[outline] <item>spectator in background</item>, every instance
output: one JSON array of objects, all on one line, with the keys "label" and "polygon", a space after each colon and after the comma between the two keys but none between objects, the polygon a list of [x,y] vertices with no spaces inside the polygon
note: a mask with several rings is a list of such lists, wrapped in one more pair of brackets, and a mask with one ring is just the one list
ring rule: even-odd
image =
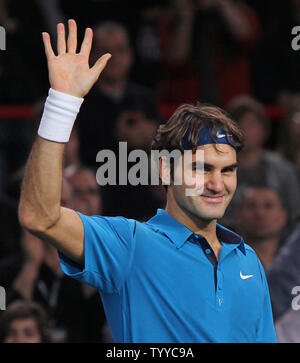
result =
[{"label": "spectator in background", "polygon": [[300,92],[300,81],[298,75],[300,71],[300,51],[295,51],[292,47],[292,40],[297,35],[292,35],[292,28],[300,24],[300,0],[291,0],[283,1],[277,0],[267,2],[267,4],[263,3],[268,9],[268,16],[264,31],[259,46],[257,47],[253,61],[253,80],[255,91],[255,95],[262,103],[273,104],[281,103],[283,98],[289,97],[293,93]]},{"label": "spectator in background", "polygon": [[10,304],[5,312],[0,316],[0,343],[50,343],[51,341],[48,323],[48,318],[44,309],[39,305],[35,303],[27,301],[15,301],[14,303]]},{"label": "spectator in background", "polygon": [[98,184],[97,183],[95,176],[92,171],[85,167],[81,167],[68,177],[68,181],[71,185],[73,189],[73,209],[82,213],[89,216],[94,215],[98,215],[102,214],[102,202]]},{"label": "spectator in background", "polygon": [[300,317],[299,310],[297,309],[289,308],[289,310],[280,318],[278,320],[275,324],[276,336],[277,334],[278,343],[300,343]]},{"label": "spectator in background", "polygon": [[169,9],[162,19],[160,27],[160,35],[162,47],[162,55],[167,73],[159,88],[159,99],[162,104],[169,107],[169,114],[182,103],[193,103],[197,100],[214,104],[225,108],[236,95],[251,93],[249,51],[256,43],[259,37],[260,29],[259,21],[255,12],[240,1],[226,0],[173,0]]},{"label": "spectator in background", "polygon": [[273,151],[267,150],[264,147],[269,136],[270,125],[268,120],[265,115],[262,105],[252,98],[246,97],[240,97],[230,104],[229,110],[234,120],[240,124],[245,136],[245,146],[239,156],[239,161],[238,176],[239,184],[235,195],[225,215],[224,219],[225,223],[229,223],[233,221],[238,200],[241,192],[247,187],[253,185],[265,185],[278,191],[281,196],[282,200],[285,200],[290,222],[297,214],[300,206],[300,187],[295,166],[284,158],[278,153]]},{"label": "spectator in background", "polygon": [[[93,169],[96,169],[96,156],[99,151],[105,149],[114,150],[118,159],[118,142],[122,141],[127,143],[128,152],[135,148],[146,150],[150,148],[152,139],[157,129],[159,117],[155,101],[150,91],[141,86],[131,82],[129,78],[129,73],[133,60],[132,50],[126,29],[118,23],[110,22],[105,22],[96,27],[94,34],[94,44],[91,56],[91,64],[101,54],[108,52],[112,54],[112,57],[101,75],[101,80],[96,83],[87,97],[79,113],[77,122],[81,149],[81,158],[84,164]],[[145,216],[155,212],[158,207],[156,201],[152,200],[149,186],[139,185],[135,186],[127,185],[109,186],[102,187],[105,209],[103,213],[108,216],[124,215],[124,217],[140,219]],[[140,199],[146,201],[141,208]]]},{"label": "spectator in background", "polygon": [[284,228],[287,220],[287,214],[278,193],[273,189],[266,187],[258,186],[260,187],[250,187],[245,190],[240,198],[236,218],[237,227],[245,237],[245,241],[254,249],[264,268],[266,269],[271,266],[273,260],[281,246]]},{"label": "spectator in background", "polygon": [[[267,277],[269,286],[272,303],[274,319],[276,321],[284,316],[292,308],[295,310],[299,308],[299,304],[292,304],[293,299],[299,294],[299,290],[293,292],[294,287],[300,286],[300,223],[298,223],[285,241],[284,245],[276,257],[267,273]],[[299,324],[300,312],[298,311],[298,326]]]},{"label": "spectator in background", "polygon": [[94,44],[91,56],[91,63],[101,54],[108,52],[112,54],[111,60],[101,75],[101,82],[98,81],[87,97],[78,116],[78,127],[81,149],[82,160],[85,165],[95,168],[96,164],[96,156],[99,151],[103,149],[109,149],[116,148],[117,141],[130,139],[131,134],[138,143],[141,133],[146,141],[142,148],[150,147],[150,141],[156,130],[157,126],[156,120],[159,118],[156,106],[155,101],[150,92],[143,87],[129,81],[129,74],[133,61],[133,55],[128,35],[126,29],[118,23],[111,22],[107,22],[99,25],[94,32]]},{"label": "spectator in background", "polygon": [[285,158],[291,162],[296,166],[299,182],[300,184],[300,99],[299,94],[293,96],[294,102],[292,102],[291,107],[287,109],[287,113],[286,118],[282,121],[280,131],[278,150]]},{"label": "spectator in background", "polygon": [[167,0],[149,0],[137,1],[131,0],[134,4],[131,9],[133,14],[131,21],[127,21],[126,23],[129,29],[132,41],[133,41],[135,54],[135,61],[131,71],[131,75],[132,79],[145,86],[156,90],[157,85],[163,75],[163,71],[159,35],[159,27],[160,19],[167,5]]},{"label": "spectator in background", "polygon": [[[0,264],[0,285],[6,289],[7,293],[7,300],[8,304],[16,300],[22,299],[37,302],[45,308],[49,316],[51,332],[53,342],[101,342],[103,338],[101,330],[105,322],[105,317],[101,302],[96,290],[89,287],[64,276],[61,270],[58,258],[57,250],[49,244],[45,245],[37,238],[24,231],[21,243],[23,249],[8,258],[1,259]],[[73,208],[73,204],[76,200],[76,194],[73,202],[73,191],[71,185],[64,179],[62,191],[62,205]],[[78,209],[87,205],[77,204]],[[97,211],[95,206],[93,211]]]}]

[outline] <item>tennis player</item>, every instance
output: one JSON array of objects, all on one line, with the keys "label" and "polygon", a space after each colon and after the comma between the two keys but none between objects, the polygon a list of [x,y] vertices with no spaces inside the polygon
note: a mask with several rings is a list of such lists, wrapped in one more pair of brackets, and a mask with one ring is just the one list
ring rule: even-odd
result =
[{"label": "tennis player", "polygon": [[[242,148],[242,134],[230,117],[216,107],[184,105],[178,109],[166,124],[159,129],[152,147],[158,150],[204,150],[203,174],[204,178],[202,195],[186,196],[186,183],[184,177],[181,185],[169,184],[167,192],[167,204],[165,210],[160,209],[154,217],[144,223],[120,217],[86,216],[61,206],[62,168],[64,148],[67,142],[84,97],[95,83],[111,56],[105,53],[91,68],[89,64],[89,56],[92,44],[92,29],[87,29],[79,52],[77,54],[77,38],[76,21],[68,20],[69,32],[66,40],[64,24],[57,25],[57,56],[53,51],[48,33],[43,33],[51,86],[38,132],[25,172],[19,209],[19,221],[30,232],[55,246],[59,252],[62,269],[68,275],[93,286],[99,290],[107,317],[115,342],[161,342],[165,343],[222,342],[276,342],[268,288],[263,268],[253,250],[236,234],[218,224],[217,220],[222,217],[235,191],[237,183],[237,152]],[[196,169],[196,162],[194,158],[190,168]]]}]

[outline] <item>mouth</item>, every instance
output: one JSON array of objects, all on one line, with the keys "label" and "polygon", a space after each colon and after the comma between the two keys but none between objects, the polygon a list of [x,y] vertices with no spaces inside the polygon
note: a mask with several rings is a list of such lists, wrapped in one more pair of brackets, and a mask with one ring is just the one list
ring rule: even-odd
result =
[{"label": "mouth", "polygon": [[200,195],[199,197],[206,202],[214,204],[222,203],[224,201],[225,197],[225,195],[217,196],[210,196]]}]

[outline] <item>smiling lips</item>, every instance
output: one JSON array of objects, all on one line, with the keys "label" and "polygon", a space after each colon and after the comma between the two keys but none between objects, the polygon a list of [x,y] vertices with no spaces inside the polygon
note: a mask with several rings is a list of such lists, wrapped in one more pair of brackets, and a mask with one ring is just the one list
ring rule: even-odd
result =
[{"label": "smiling lips", "polygon": [[223,202],[225,195],[209,196],[205,195],[201,195],[198,197],[200,197],[207,202],[212,203],[219,203]]}]

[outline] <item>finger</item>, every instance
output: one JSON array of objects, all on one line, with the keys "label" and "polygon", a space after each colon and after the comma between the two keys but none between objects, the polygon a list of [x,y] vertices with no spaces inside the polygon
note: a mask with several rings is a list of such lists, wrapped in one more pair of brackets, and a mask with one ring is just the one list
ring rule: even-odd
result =
[{"label": "finger", "polygon": [[93,32],[91,28],[87,28],[85,32],[85,35],[81,46],[80,53],[89,57],[90,51],[91,51],[93,35]]},{"label": "finger", "polygon": [[48,33],[44,32],[42,34],[43,40],[45,51],[46,56],[48,61],[52,58],[56,56],[55,55],[52,48],[51,43],[50,37]]},{"label": "finger", "polygon": [[57,45],[58,55],[63,54],[66,52],[66,44],[65,33],[65,29],[64,24],[61,23],[57,25]]},{"label": "finger", "polygon": [[108,53],[99,58],[92,68],[91,67],[91,72],[94,73],[95,80],[96,79],[98,78],[105,67],[107,63],[111,57],[111,54]]},{"label": "finger", "polygon": [[67,45],[68,47],[68,52],[71,53],[76,53],[77,45],[77,25],[75,21],[75,20],[70,19],[68,22],[69,30]]}]

